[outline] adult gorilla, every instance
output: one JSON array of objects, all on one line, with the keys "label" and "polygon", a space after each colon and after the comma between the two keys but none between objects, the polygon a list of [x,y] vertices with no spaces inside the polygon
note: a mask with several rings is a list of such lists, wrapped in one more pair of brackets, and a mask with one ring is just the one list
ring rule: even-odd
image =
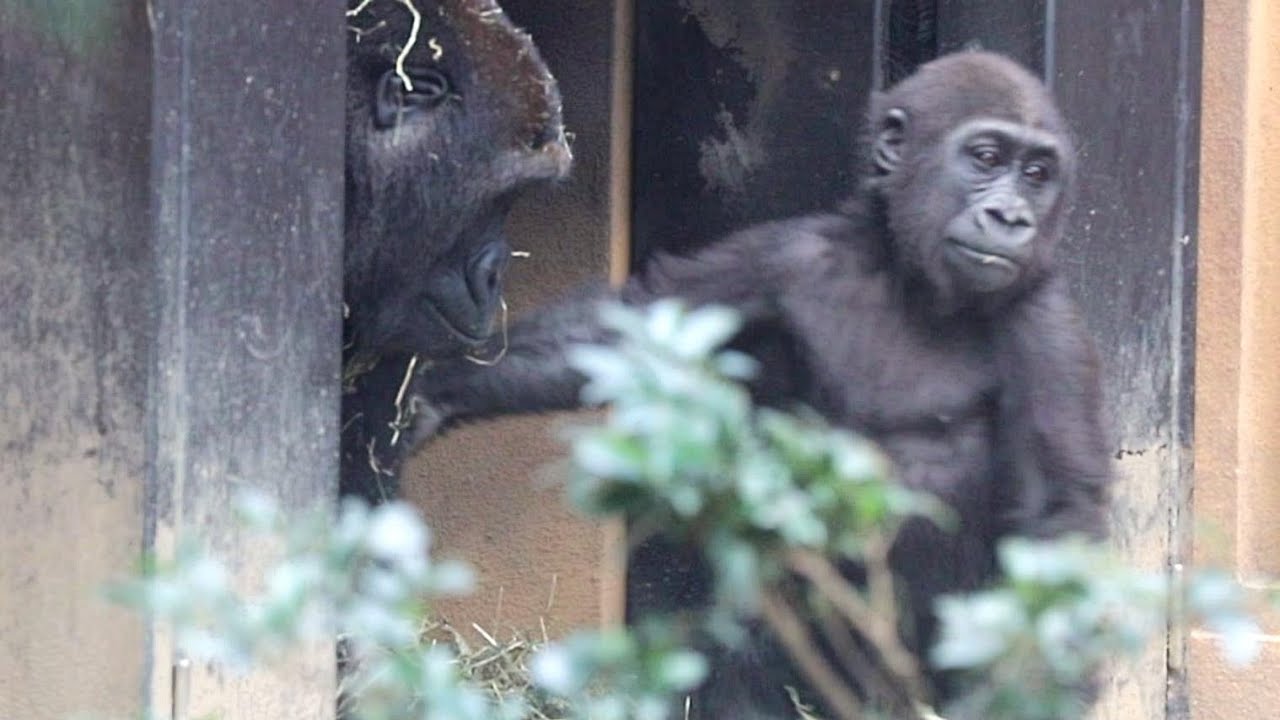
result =
[{"label": "adult gorilla", "polygon": [[342,491],[378,500],[394,493],[394,471],[400,459],[396,429],[398,387],[409,363],[468,354],[491,334],[504,311],[501,280],[511,252],[502,228],[514,199],[530,184],[563,177],[572,158],[564,136],[557,85],[528,35],[517,29],[492,0],[349,0],[344,298],[347,312],[345,324]]},{"label": "adult gorilla", "polygon": [[[958,512],[959,530],[951,536],[922,521],[904,527],[890,559],[907,592],[911,620],[906,641],[923,654],[936,633],[931,601],[940,593],[977,589],[995,574],[994,545],[1008,535],[1051,537],[1071,532],[1102,536],[1111,470],[1093,345],[1053,261],[1076,164],[1071,140],[1059,112],[1041,83],[1008,59],[986,53],[966,53],[938,59],[872,101],[863,184],[840,212],[759,225],[726,238],[691,257],[660,257],[620,292],[632,304],[674,294],[696,304],[715,302],[737,307],[748,321],[734,344],[758,357],[763,368],[754,388],[757,398],[772,405],[806,404],[836,423],[878,441],[892,458],[902,483],[937,494]],[[420,435],[437,426],[498,414],[576,405],[582,378],[565,365],[563,350],[570,342],[607,341],[595,318],[594,302],[574,302],[536,316],[513,332],[508,357],[493,369],[450,364],[433,370],[430,384],[410,389],[422,410]],[[781,685],[795,682],[776,647],[764,643],[716,661],[712,676],[693,699],[698,717],[794,717]],[[655,607],[680,590],[629,578],[632,613]],[[932,672],[928,678],[943,704],[954,691],[946,678]]]}]

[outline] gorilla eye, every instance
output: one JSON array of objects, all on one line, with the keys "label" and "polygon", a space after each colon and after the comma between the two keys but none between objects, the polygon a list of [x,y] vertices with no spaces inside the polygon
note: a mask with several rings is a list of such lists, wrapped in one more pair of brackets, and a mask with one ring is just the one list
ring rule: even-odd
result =
[{"label": "gorilla eye", "polygon": [[1023,175],[1035,183],[1043,183],[1048,181],[1050,177],[1050,170],[1044,163],[1030,163],[1023,168]]},{"label": "gorilla eye", "polygon": [[999,153],[994,147],[988,146],[981,146],[974,148],[971,152],[972,156],[978,165],[985,169],[991,169],[1000,166],[1001,162],[1001,158]]}]

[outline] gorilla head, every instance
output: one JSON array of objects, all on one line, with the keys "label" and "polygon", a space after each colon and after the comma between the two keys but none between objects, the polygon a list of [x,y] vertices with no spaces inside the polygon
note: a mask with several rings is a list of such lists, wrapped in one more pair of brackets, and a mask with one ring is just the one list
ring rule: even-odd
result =
[{"label": "gorilla head", "polygon": [[1065,124],[1042,84],[1019,65],[998,55],[974,52],[948,56],[925,65],[914,75],[872,100],[869,190],[885,210],[895,253],[905,272],[922,278],[936,309],[947,314],[966,307],[989,308],[1004,305],[1041,279],[1050,266],[1074,170],[1074,153]]},{"label": "gorilla head", "polygon": [[412,414],[401,404],[399,391],[407,368],[417,367],[417,356],[435,360],[466,355],[489,336],[502,309],[502,277],[511,253],[502,228],[516,196],[531,184],[564,177],[572,160],[563,129],[558,87],[528,35],[515,28],[494,0],[348,0],[348,73],[346,131],[344,298],[346,304],[341,489],[377,501],[394,494],[396,469],[402,457],[398,428]]},{"label": "gorilla head", "polygon": [[502,278],[510,252],[502,227],[518,191],[534,182],[561,178],[572,160],[561,122],[560,99],[556,84],[529,37],[514,26],[492,0],[349,0],[345,256],[344,296],[349,314],[347,340],[352,354],[406,353],[440,357],[459,354],[488,337],[501,304]]}]

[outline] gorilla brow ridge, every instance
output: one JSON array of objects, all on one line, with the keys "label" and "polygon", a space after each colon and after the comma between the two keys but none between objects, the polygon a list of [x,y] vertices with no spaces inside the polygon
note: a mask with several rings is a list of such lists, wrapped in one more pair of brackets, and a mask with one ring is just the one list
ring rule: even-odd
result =
[{"label": "gorilla brow ridge", "polygon": [[963,123],[952,132],[956,138],[967,138],[985,133],[993,133],[1015,142],[1033,152],[1051,154],[1055,159],[1061,155],[1062,150],[1054,134],[1029,124],[1013,122],[999,118],[979,117]]}]

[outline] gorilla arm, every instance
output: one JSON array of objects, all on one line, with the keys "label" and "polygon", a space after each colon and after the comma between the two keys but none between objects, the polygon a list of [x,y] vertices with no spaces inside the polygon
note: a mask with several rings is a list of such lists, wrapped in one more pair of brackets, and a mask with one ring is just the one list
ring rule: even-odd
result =
[{"label": "gorilla arm", "polygon": [[996,341],[1006,383],[998,425],[1006,490],[1014,513],[1010,519],[1012,533],[1032,537],[1054,537],[1079,532],[1097,540],[1106,534],[1105,510],[1112,478],[1111,449],[1104,424],[1098,363],[1093,343],[1062,279],[1054,276],[1013,307]]},{"label": "gorilla arm", "polygon": [[457,423],[505,414],[559,410],[577,407],[583,378],[567,364],[565,350],[575,344],[605,342],[608,335],[597,319],[597,309],[600,303],[614,297],[615,293],[597,284],[581,288],[555,303],[537,310],[513,325],[506,340],[507,347],[500,360],[490,365],[467,359],[452,359],[424,369],[414,380],[411,390],[415,419],[410,435],[410,448],[445,428]]},{"label": "gorilla arm", "polygon": [[630,305],[642,305],[660,297],[680,297],[693,306],[715,302],[737,308],[747,322],[767,318],[776,307],[777,281],[788,261],[779,248],[796,241],[797,223],[764,224],[727,237],[690,257],[660,255],[616,293],[599,287],[582,289],[557,303],[535,311],[512,327],[505,356],[491,368],[458,359],[423,370],[411,390],[417,417],[409,435],[410,447],[454,423],[507,414],[577,408],[583,378],[567,364],[566,349],[575,344],[608,342],[608,334],[596,317],[601,300],[618,299]]}]

